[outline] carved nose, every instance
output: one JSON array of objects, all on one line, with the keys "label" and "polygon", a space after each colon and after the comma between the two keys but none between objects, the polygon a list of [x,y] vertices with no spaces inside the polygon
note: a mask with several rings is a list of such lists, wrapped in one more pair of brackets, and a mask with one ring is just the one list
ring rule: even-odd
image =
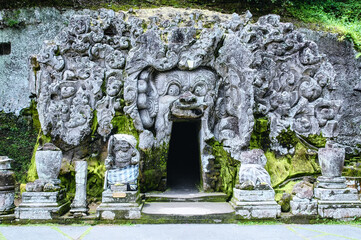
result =
[{"label": "carved nose", "polygon": [[197,101],[196,97],[191,93],[189,92],[184,93],[181,97],[180,95],[180,102],[185,104],[189,104],[194,103]]}]

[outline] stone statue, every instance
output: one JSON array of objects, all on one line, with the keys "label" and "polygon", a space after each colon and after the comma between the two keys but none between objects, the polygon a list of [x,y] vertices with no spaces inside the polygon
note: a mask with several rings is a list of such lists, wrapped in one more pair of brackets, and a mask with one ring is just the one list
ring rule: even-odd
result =
[{"label": "stone statue", "polygon": [[137,180],[139,173],[139,153],[136,148],[137,141],[134,136],[123,134],[117,134],[110,137],[108,145],[108,155],[105,161],[105,165],[107,170],[105,174],[104,190],[112,189],[112,186],[124,186],[124,191],[130,190],[133,191],[137,190]]},{"label": "stone statue", "polygon": [[239,173],[239,185],[236,185],[236,188],[243,190],[268,190],[272,189],[271,185],[271,181],[269,173],[264,168],[266,164],[267,159],[261,149],[256,149],[248,151],[241,153],[241,165]]}]

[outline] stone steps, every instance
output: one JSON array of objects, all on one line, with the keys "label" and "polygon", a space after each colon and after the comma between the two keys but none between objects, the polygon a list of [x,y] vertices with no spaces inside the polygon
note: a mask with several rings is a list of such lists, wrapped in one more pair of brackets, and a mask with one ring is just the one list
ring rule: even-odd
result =
[{"label": "stone steps", "polygon": [[159,192],[149,193],[145,193],[145,201],[148,202],[226,202],[228,197],[225,193],[218,192],[214,192],[210,193],[193,191],[192,192],[186,191],[172,190],[174,191],[168,191],[160,193]]},{"label": "stone steps", "polygon": [[144,204],[142,211],[142,216],[146,218],[156,219],[171,220],[209,220],[217,222],[221,222],[228,219],[232,219],[234,216],[234,210],[229,203],[225,202],[152,202]]}]

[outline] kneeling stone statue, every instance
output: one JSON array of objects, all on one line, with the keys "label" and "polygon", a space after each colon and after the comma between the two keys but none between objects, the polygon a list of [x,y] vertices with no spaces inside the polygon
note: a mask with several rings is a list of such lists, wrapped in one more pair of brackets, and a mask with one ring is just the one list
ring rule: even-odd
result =
[{"label": "kneeling stone statue", "polygon": [[256,149],[248,151],[242,152],[240,156],[241,165],[239,173],[239,184],[236,185],[233,192],[233,197],[231,203],[235,210],[237,218],[242,219],[276,218],[276,217],[280,216],[281,209],[274,199],[275,193],[272,188],[269,173],[264,169],[267,159],[261,149]]},{"label": "kneeling stone statue", "polygon": [[106,170],[104,182],[104,191],[102,195],[102,202],[97,209],[98,218],[111,220],[118,219],[136,219],[140,218],[140,213],[141,207],[137,190],[137,180],[139,173],[139,153],[136,148],[137,141],[133,135],[117,134],[110,137],[108,145],[108,155],[105,161]]}]

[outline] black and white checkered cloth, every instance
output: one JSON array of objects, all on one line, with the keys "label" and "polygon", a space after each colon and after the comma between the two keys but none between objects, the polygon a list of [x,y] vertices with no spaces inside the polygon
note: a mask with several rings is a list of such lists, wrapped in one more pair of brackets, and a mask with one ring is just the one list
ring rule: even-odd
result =
[{"label": "black and white checkered cloth", "polygon": [[108,184],[125,183],[132,183],[137,182],[137,179],[139,175],[139,165],[137,164],[135,165],[130,165],[124,168],[120,169],[112,169],[108,170],[107,176]]}]

